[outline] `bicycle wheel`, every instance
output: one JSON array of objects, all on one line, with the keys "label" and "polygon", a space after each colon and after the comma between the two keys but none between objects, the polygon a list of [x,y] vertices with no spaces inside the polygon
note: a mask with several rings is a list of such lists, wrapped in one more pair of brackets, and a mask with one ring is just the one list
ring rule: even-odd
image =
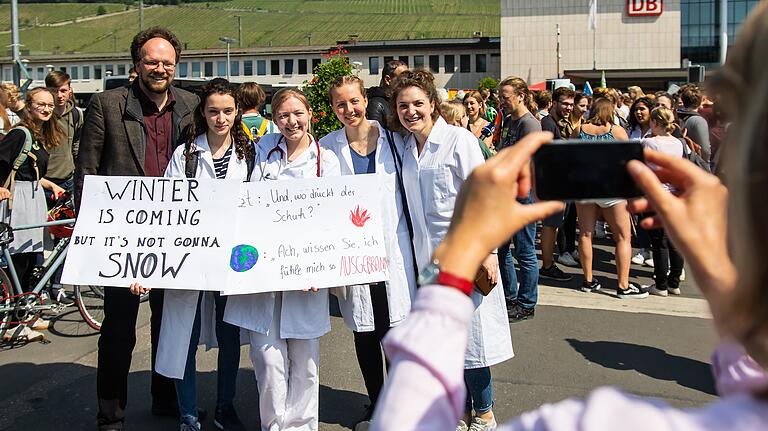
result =
[{"label": "bicycle wheel", "polygon": [[12,300],[11,298],[12,294],[12,283],[3,269],[0,269],[0,305],[5,311],[0,312],[0,337],[5,334],[12,319],[13,314],[11,310]]},{"label": "bicycle wheel", "polygon": [[99,286],[86,285],[84,286],[74,286],[77,307],[83,318],[88,325],[95,330],[100,330],[104,315],[104,292],[103,287]]}]

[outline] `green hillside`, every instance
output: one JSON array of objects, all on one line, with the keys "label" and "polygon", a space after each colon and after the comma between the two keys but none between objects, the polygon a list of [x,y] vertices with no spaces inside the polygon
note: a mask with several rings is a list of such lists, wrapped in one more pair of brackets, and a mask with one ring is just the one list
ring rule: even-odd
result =
[{"label": "green hillside", "polygon": [[[382,40],[471,37],[474,32],[481,31],[484,36],[498,36],[500,23],[499,0],[288,0],[280,1],[233,0],[224,2],[200,3],[178,6],[161,6],[144,9],[144,26],[163,25],[173,30],[190,49],[223,47],[218,41],[219,36],[237,37],[237,14],[242,18],[242,47],[286,46],[307,45],[311,33],[311,45],[330,46],[355,34],[359,40]],[[131,38],[138,29],[138,10],[132,9],[127,12],[49,27],[24,28],[21,32],[21,42],[31,55],[53,53],[89,53],[126,52]],[[21,19],[37,16],[40,23],[61,21],[87,15],[95,15],[97,4],[41,5],[20,4]],[[63,16],[55,16],[59,6],[75,6],[81,15],[74,10]],[[126,10],[123,5],[105,4],[108,12]],[[1,34],[5,45],[10,44],[10,33]],[[3,5],[0,10],[7,14],[9,6]],[[5,22],[0,20],[7,29],[7,15]]]}]

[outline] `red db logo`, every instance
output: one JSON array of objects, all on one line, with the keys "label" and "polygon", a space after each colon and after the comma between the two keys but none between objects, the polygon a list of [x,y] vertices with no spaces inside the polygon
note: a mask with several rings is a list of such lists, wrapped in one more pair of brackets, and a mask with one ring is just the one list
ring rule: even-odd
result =
[{"label": "red db logo", "polygon": [[663,10],[663,0],[627,0],[627,16],[658,16],[662,14]]}]

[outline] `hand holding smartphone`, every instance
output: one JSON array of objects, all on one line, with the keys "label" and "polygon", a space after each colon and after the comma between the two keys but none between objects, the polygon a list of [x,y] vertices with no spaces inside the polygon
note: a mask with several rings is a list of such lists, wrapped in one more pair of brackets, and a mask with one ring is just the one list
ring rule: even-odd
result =
[{"label": "hand holding smartphone", "polygon": [[631,160],[638,160],[644,163],[643,146],[639,140],[623,141],[607,140],[603,141],[563,140],[556,140],[540,147],[533,157],[534,189],[536,197],[540,200],[574,201],[596,199],[630,199],[642,196],[641,192],[628,173],[626,165]]}]

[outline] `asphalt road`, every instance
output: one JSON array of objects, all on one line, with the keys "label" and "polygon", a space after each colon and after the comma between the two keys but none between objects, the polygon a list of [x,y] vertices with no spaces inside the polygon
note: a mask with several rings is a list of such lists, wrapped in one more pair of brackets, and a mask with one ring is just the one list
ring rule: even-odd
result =
[{"label": "asphalt road", "polygon": [[[586,294],[576,290],[580,283],[579,270],[567,269],[574,277],[572,281],[552,283],[542,278],[539,303],[534,319],[512,324],[511,329],[516,357],[493,368],[496,416],[503,421],[544,404],[572,397],[584,397],[597,386],[612,385],[642,396],[659,398],[679,407],[698,407],[716,398],[708,361],[716,340],[706,306],[699,292],[690,280],[682,285],[683,296],[640,300],[620,300],[611,296],[610,291]],[[0,356],[0,430],[95,430],[95,379],[98,336],[84,325],[76,308],[53,318],[45,343],[1,346]],[[351,335],[339,317],[333,317],[333,331],[321,339],[320,430],[350,430],[363,413],[367,398],[355,358]],[[150,414],[149,377],[149,306],[143,304],[130,377],[127,430],[178,430],[175,419],[154,417]],[[245,346],[242,352],[236,404],[240,417],[251,430],[258,430],[257,389]],[[216,351],[204,352],[198,352],[200,406],[212,411],[215,405],[215,373]],[[596,254],[596,275],[604,281],[604,287],[615,289],[611,256],[602,245]],[[651,269],[633,265],[632,280],[644,284],[650,283]],[[215,429],[209,418],[202,429]]]}]

